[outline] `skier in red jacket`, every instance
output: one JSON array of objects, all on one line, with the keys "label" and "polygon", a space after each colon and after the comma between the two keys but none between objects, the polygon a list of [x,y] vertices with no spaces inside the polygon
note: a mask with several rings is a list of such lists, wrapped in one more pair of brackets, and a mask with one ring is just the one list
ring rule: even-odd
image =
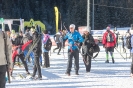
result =
[{"label": "skier in red jacket", "polygon": [[108,60],[109,55],[108,57],[108,53],[109,51],[112,58],[112,63],[116,62],[114,61],[114,57],[113,54],[116,43],[116,42],[115,34],[114,33],[110,31],[110,27],[107,27],[106,30],[108,30],[104,33],[102,41],[103,47],[105,48],[106,54],[106,59],[105,63],[109,63],[109,58]]}]

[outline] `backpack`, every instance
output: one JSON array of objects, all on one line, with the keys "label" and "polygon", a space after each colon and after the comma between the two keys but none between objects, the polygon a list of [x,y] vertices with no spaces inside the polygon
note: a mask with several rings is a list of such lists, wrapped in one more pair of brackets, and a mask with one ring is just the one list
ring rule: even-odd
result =
[{"label": "backpack", "polygon": [[131,36],[128,36],[126,39],[126,47],[129,49],[131,49]]},{"label": "backpack", "polygon": [[52,42],[50,38],[49,37],[47,41],[45,45],[44,43],[44,47],[47,51],[51,50],[52,44]]},{"label": "backpack", "polygon": [[114,40],[113,35],[109,32],[107,35],[107,42],[113,42]]}]

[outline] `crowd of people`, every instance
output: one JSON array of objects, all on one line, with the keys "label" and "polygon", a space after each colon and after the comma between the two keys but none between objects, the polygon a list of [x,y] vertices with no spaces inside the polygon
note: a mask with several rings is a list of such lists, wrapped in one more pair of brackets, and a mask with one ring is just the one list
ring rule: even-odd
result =
[{"label": "crowd of people", "polygon": [[[10,32],[2,32],[4,31],[0,30],[0,40],[1,41],[0,46],[2,46],[4,47],[0,47],[0,51],[1,55],[0,62],[0,88],[5,88],[5,83],[6,83],[5,79],[6,69],[7,71],[6,65],[7,63],[5,59],[5,55],[6,57],[7,55],[10,62],[9,69],[11,77],[13,74],[13,69],[16,61],[20,63],[19,58],[21,60],[22,64],[23,64],[27,75],[30,74],[27,63],[30,62],[32,62],[33,66],[33,71],[32,75],[30,79],[35,79],[36,72],[38,72],[38,79],[42,81],[41,67],[46,68],[50,67],[49,52],[51,50],[52,42],[49,35],[47,30],[45,30],[41,33],[37,32],[36,28],[34,27],[33,27],[29,30],[28,28],[24,34],[20,31],[21,32],[17,33],[13,30]],[[87,28],[83,30],[83,35],[79,35],[81,34],[79,32],[75,30],[75,26],[76,25],[72,24],[69,26],[69,30],[66,30],[66,32],[62,31],[60,31],[54,35],[54,39],[57,45],[57,47],[53,49],[53,52],[58,49],[58,51],[57,55],[61,55],[60,54],[61,49],[65,47],[65,41],[68,40],[68,59],[67,66],[65,74],[69,76],[71,75],[72,61],[74,56],[74,62],[75,74],[78,75],[79,75],[79,52],[83,57],[83,61],[85,65],[86,71],[86,72],[90,72],[91,70],[91,60],[93,57],[94,49],[92,48],[96,46],[95,40]],[[106,53],[106,59],[105,63],[109,63],[109,53],[108,55],[109,51],[112,59],[112,63],[115,63],[114,57],[113,55],[114,49],[117,44],[117,39],[114,33],[110,31],[110,27],[108,26],[106,29],[106,31],[103,36],[102,43]],[[131,75],[133,78],[133,61],[132,62],[131,69]],[[131,45],[133,48],[133,37],[131,37]],[[133,49],[131,49],[132,57],[132,59],[133,60]],[[5,45],[4,40],[6,40],[6,44]],[[7,37],[3,37],[4,34]],[[42,62],[42,58],[44,62],[43,64]],[[83,52],[80,52],[80,48],[82,51]],[[19,66],[21,64],[19,63],[18,63]],[[41,55],[43,55],[43,59],[42,57]],[[31,57],[32,61],[30,59]]]}]

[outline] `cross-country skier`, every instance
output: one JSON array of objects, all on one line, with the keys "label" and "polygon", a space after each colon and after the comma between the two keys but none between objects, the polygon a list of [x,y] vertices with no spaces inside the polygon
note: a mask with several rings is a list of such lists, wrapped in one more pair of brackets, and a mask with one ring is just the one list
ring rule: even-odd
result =
[{"label": "cross-country skier", "polygon": [[106,31],[103,35],[103,37],[102,41],[103,47],[105,47],[106,56],[106,60],[105,63],[109,63],[109,57],[108,53],[109,51],[112,59],[112,63],[114,63],[114,58],[113,54],[116,43],[116,39],[114,33],[110,31],[110,27],[108,27],[107,26]]},{"label": "cross-country skier", "polygon": [[43,68],[45,68],[50,67],[49,54],[49,50],[51,49],[52,43],[50,39],[50,37],[47,30],[44,30],[43,33],[42,44],[42,48],[43,52],[42,50],[43,54],[44,62]]},{"label": "cross-country skier", "polygon": [[76,25],[72,24],[69,26],[70,32],[68,32],[64,38],[64,39],[68,39],[68,57],[67,68],[66,73],[69,77],[70,75],[70,74],[72,66],[72,60],[74,56],[75,73],[77,75],[79,75],[78,70],[79,72],[79,48],[78,47],[79,43],[83,42],[83,39],[79,32],[76,32],[75,30],[75,26]]},{"label": "cross-country skier", "polygon": [[[24,65],[25,71],[26,69],[26,74],[30,74],[28,70],[27,64],[25,60],[24,62],[24,54],[22,50],[24,49],[22,49],[23,47],[23,42],[21,40],[21,35],[20,37],[17,33],[16,36],[14,43],[14,47],[12,55],[12,59],[13,63],[12,69],[14,68],[15,60],[16,56],[18,56],[18,59],[19,57]],[[12,70],[11,75],[12,75],[13,71]],[[30,42],[29,41],[29,43],[30,43]]]},{"label": "cross-country skier", "polygon": [[86,68],[86,72],[90,72],[91,68],[91,60],[93,56],[93,52],[92,48],[95,44],[94,38],[93,37],[89,32],[86,27],[83,31],[83,33],[84,33],[82,37],[83,37],[84,41],[82,44],[82,50],[83,60]]},{"label": "cross-country skier", "polygon": [[39,57],[40,57],[42,52],[41,47],[42,45],[41,40],[41,36],[37,31],[36,32],[34,28],[31,28],[31,32],[32,36],[33,44],[35,44],[37,39],[40,37],[39,43],[38,41],[37,43],[33,50],[34,56],[34,62],[33,73],[31,79],[35,79],[36,72],[38,72],[38,79],[41,80],[42,79],[41,68],[39,62]]},{"label": "cross-country skier", "polygon": [[55,52],[55,50],[59,49],[57,55],[60,55],[60,53],[62,45],[62,37],[61,32],[57,32],[54,36],[54,39],[57,45],[57,47],[53,49],[53,52]]}]

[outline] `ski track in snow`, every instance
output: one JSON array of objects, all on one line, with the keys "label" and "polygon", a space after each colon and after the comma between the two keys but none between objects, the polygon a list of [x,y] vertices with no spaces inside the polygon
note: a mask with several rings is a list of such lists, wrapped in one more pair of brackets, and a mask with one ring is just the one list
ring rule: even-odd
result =
[{"label": "ski track in snow", "polygon": [[[98,61],[97,62],[92,59],[92,64],[91,71],[90,73],[86,73],[84,63],[83,65],[83,60],[80,54],[80,59],[79,63],[80,63],[79,75],[77,76],[75,75],[74,64],[73,65],[71,73],[71,76],[69,76],[65,75],[66,68],[67,64],[67,47],[65,47],[64,51],[65,55],[65,59],[63,55],[63,50],[61,51],[61,55],[57,55],[57,50],[56,53],[54,53],[52,52],[54,47],[56,46],[53,46],[51,51],[50,62],[50,68],[42,68],[42,70],[43,80],[38,80],[20,79],[12,79],[11,83],[9,85],[8,81],[6,84],[6,88],[132,88],[133,86],[133,78],[130,77],[130,71],[131,59],[124,60],[115,50],[114,55],[115,59],[115,63],[113,65],[111,58],[109,58],[110,62],[111,63],[105,63],[105,50],[100,45],[101,51],[98,56],[98,57],[94,59]],[[20,68],[16,67],[15,66],[16,70],[14,70],[13,74],[20,73],[25,73],[25,72],[24,68]],[[33,71],[31,65],[29,68],[30,73],[32,74]],[[126,57],[126,54],[124,53],[123,52],[123,56]],[[129,55],[129,51],[127,55],[128,57]],[[74,60],[73,61],[74,63]]]}]

